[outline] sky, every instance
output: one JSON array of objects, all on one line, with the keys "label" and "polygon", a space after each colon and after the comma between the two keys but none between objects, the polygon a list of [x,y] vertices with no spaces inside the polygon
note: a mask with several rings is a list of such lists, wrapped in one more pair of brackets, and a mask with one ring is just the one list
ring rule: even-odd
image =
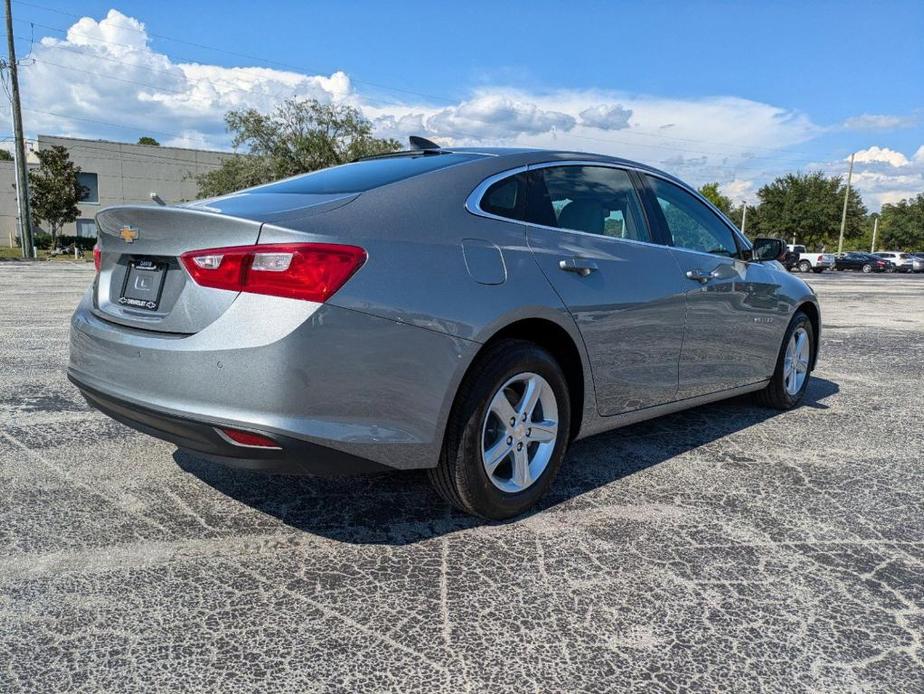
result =
[{"label": "sky", "polygon": [[786,172],[819,170],[844,176],[850,153],[857,153],[853,181],[870,210],[924,191],[924,1],[682,2],[552,2],[547,0],[451,3],[415,2],[180,2],[12,1],[26,132],[130,141],[149,134],[165,145],[230,149],[223,117],[228,110],[253,107],[265,112],[290,96],[354,105],[373,123],[376,134],[403,139],[417,133],[446,145],[522,145],[614,154],[658,166],[696,185],[716,180],[734,200],[754,202],[759,186]]}]

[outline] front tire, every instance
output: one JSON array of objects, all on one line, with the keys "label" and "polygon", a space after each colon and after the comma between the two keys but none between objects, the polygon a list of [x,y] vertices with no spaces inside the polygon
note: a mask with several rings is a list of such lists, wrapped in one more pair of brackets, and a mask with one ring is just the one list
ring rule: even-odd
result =
[{"label": "front tire", "polygon": [[824,270],[824,268],[812,268],[813,272],[814,272],[817,274],[819,274],[823,272]]},{"label": "front tire", "polygon": [[438,466],[428,471],[433,486],[444,499],[460,510],[488,519],[500,520],[520,515],[534,505],[545,493],[557,474],[570,438],[570,397],[565,377],[556,360],[545,349],[524,340],[508,339],[491,346],[472,367],[461,385],[450,415]]},{"label": "front tire", "polygon": [[765,389],[757,393],[758,402],[768,407],[780,410],[789,410],[799,405],[803,399],[810,379],[812,362],[815,346],[815,338],[813,326],[807,315],[801,311],[796,311],[784,336],[774,373]]}]

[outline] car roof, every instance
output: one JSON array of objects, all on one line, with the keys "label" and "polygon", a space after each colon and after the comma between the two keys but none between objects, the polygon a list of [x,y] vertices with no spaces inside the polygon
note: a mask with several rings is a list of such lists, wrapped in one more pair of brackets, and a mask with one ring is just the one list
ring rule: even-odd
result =
[{"label": "car roof", "polygon": [[495,159],[498,172],[506,168],[502,163],[506,160],[510,160],[510,168],[526,165],[553,162],[557,160],[597,162],[625,166],[658,175],[681,185],[686,188],[690,188],[689,184],[669,173],[646,164],[632,160],[613,156],[574,150],[557,150],[540,148],[518,147],[443,147],[439,151],[446,153],[462,153],[481,154]]}]

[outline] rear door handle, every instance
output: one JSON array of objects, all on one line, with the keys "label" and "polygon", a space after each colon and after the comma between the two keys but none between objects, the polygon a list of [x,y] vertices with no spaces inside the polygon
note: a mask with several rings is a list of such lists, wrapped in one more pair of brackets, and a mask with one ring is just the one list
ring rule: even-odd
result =
[{"label": "rear door handle", "polygon": [[583,277],[587,276],[598,269],[597,264],[591,260],[582,258],[570,258],[561,260],[559,264],[560,269],[564,271],[576,273]]},{"label": "rear door handle", "polygon": [[685,275],[688,279],[700,282],[704,284],[715,278],[715,272],[706,272],[700,269],[691,269],[686,272]]}]

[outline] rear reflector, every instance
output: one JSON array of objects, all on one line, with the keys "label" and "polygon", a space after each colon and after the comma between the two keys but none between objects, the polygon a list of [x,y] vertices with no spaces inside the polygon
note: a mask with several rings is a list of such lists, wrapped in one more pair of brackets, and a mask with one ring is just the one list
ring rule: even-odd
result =
[{"label": "rear reflector", "polygon": [[368,254],[360,247],[335,244],[305,243],[301,244],[274,244],[207,249],[187,252],[181,255],[180,259],[192,279],[201,286],[244,292],[262,294],[320,302],[324,302],[338,290],[365,262]]},{"label": "rear reflector", "polygon": [[101,250],[98,244],[92,248],[93,255],[93,259],[96,272],[100,272],[101,268]]},{"label": "rear reflector", "polygon": [[218,430],[236,444],[244,446],[266,448],[280,449],[281,447],[277,442],[265,436],[248,431],[231,428],[225,428],[223,427]]}]

